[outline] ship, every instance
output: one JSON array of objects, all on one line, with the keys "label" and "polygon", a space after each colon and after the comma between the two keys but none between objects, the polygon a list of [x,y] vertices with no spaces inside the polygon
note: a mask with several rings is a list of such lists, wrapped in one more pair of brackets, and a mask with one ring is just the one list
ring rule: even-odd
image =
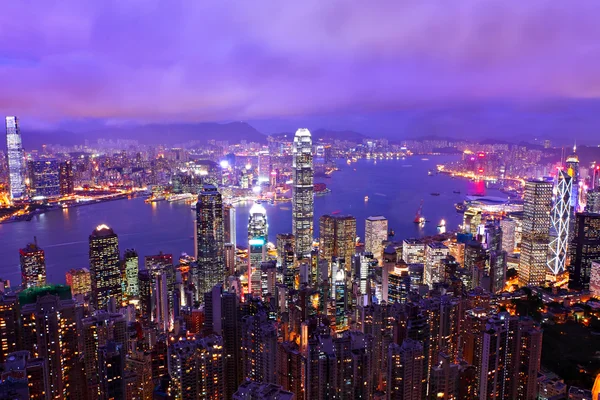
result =
[{"label": "ship", "polygon": [[460,213],[464,213],[466,209],[466,208],[465,204],[462,202],[460,203],[456,203],[455,205],[456,211]]},{"label": "ship", "polygon": [[368,201],[369,199],[368,195],[367,197],[366,195],[364,198],[364,201]]},{"label": "ship", "polygon": [[192,204],[191,202],[191,208],[192,210],[196,210],[196,208],[197,202],[193,202]]},{"label": "ship", "polygon": [[433,171],[432,170],[428,170],[428,174],[429,176],[433,176]]},{"label": "ship", "polygon": [[158,196],[152,196],[144,201],[150,203],[157,202],[165,200],[165,196],[161,195],[156,195]]},{"label": "ship", "polygon": [[461,191],[457,190],[454,190],[453,193],[457,194],[461,194]]},{"label": "ship", "polygon": [[433,196],[438,196],[441,194],[437,192],[434,192],[430,194]]},{"label": "ship", "polygon": [[446,226],[446,222],[443,218],[440,222],[440,224],[436,227],[440,228],[444,228]]},{"label": "ship", "polygon": [[193,194],[189,193],[184,193],[182,194],[177,194],[171,195],[168,199],[169,202],[172,202],[189,200],[193,199],[195,197]]},{"label": "ship", "polygon": [[394,230],[390,229],[388,232],[388,237],[394,237],[395,235],[395,234]]}]

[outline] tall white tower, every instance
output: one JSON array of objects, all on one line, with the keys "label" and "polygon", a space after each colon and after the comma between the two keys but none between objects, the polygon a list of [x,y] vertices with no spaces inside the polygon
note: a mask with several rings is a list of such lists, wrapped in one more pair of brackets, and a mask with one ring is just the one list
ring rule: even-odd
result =
[{"label": "tall white tower", "polygon": [[561,273],[565,270],[568,244],[571,207],[571,199],[573,178],[565,171],[559,170],[557,177],[555,198],[551,214],[551,223],[549,251],[548,267],[554,275]]},{"label": "tall white tower", "polygon": [[6,116],[6,130],[8,163],[9,171],[10,196],[13,201],[24,197],[26,193],[25,179],[26,171],[23,147],[17,117],[13,116]]}]

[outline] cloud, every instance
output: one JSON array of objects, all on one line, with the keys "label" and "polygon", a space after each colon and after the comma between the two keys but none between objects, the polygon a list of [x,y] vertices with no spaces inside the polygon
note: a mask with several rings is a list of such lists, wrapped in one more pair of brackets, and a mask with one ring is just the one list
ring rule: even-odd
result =
[{"label": "cloud", "polygon": [[181,2],[141,1],[65,2],[42,2],[31,8],[22,2],[8,3],[0,17],[0,110],[51,122],[71,118],[91,118],[146,121],[165,120],[216,120],[277,118],[323,114],[401,110],[413,105],[450,104],[454,102],[506,99],[597,98],[600,94],[600,53],[598,17],[600,10],[599,2],[507,1],[458,0],[450,2],[402,1],[351,2],[342,0],[290,2],[258,1]]}]

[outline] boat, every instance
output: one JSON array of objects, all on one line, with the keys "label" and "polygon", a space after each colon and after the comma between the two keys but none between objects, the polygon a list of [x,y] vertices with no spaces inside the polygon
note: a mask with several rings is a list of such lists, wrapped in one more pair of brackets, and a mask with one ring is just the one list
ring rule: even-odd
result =
[{"label": "boat", "polygon": [[429,176],[433,176],[433,171],[432,170],[428,170],[428,174]]},{"label": "boat", "polygon": [[157,202],[165,200],[165,196],[161,195],[157,195],[159,196],[154,196],[147,199],[145,201],[150,203],[155,202]]},{"label": "boat", "polygon": [[194,198],[194,195],[190,193],[185,193],[181,194],[177,194],[171,195],[168,199],[169,202],[181,201],[190,200]]},{"label": "boat", "polygon": [[456,190],[452,192],[456,194],[461,194],[461,192],[462,191]]},{"label": "boat", "polygon": [[415,218],[413,222],[417,224],[420,224],[425,222],[424,216],[423,218],[422,215],[421,215],[423,207],[423,200],[421,200],[420,205],[416,213]]},{"label": "boat", "polygon": [[348,166],[349,165],[350,165],[352,161],[349,159],[347,161]]},{"label": "boat", "polygon": [[440,224],[436,227],[440,228],[444,228],[446,226],[446,222],[443,218],[440,222]]},{"label": "boat", "polygon": [[466,208],[465,204],[462,202],[460,203],[456,203],[455,205],[456,211],[460,213],[464,213],[466,209]]},{"label": "boat", "polygon": [[340,214],[341,212],[340,210],[336,210],[334,211],[330,214],[335,215]]},{"label": "boat", "polygon": [[367,197],[366,195],[364,198],[364,201],[368,201],[369,199],[368,195]]},{"label": "boat", "polygon": [[193,202],[192,204],[191,202],[191,208],[192,210],[196,210],[196,208],[197,202]]},{"label": "boat", "polygon": [[394,230],[391,230],[391,228],[388,232],[388,237],[394,237],[395,235],[395,234]]},{"label": "boat", "polygon": [[433,196],[438,196],[441,194],[437,192],[434,192],[430,194]]}]

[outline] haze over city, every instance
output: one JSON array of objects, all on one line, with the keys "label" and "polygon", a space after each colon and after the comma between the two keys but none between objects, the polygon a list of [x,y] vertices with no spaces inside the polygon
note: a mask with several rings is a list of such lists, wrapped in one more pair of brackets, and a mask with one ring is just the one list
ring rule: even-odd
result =
[{"label": "haze over city", "polygon": [[422,136],[505,138],[510,141],[545,137],[561,142],[566,132],[583,143],[593,144],[600,119],[600,82],[596,74],[600,67],[598,12],[600,5],[592,1],[572,3],[541,1],[515,2],[456,1],[451,4],[408,2],[353,3],[311,1],[276,4],[272,2],[213,2],[177,3],[156,1],[43,3],[32,7],[20,2],[7,3],[1,16],[0,79],[3,84],[0,107],[6,115],[20,114],[23,130],[48,132],[48,142],[56,136],[102,130],[123,124],[246,121],[263,133],[294,132],[299,125],[314,129],[353,130],[371,136],[401,139]]}]

